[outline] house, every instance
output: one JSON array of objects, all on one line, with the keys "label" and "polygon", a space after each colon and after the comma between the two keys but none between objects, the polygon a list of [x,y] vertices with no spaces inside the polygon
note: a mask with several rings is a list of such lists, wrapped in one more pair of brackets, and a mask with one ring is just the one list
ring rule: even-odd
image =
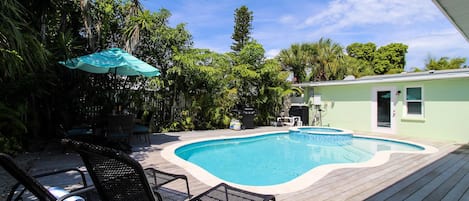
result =
[{"label": "house", "polygon": [[[298,111],[308,111],[306,123],[310,125],[322,125],[338,127],[354,130],[360,132],[387,133],[391,135],[404,135],[425,138],[443,139],[469,141],[469,69],[458,69],[454,70],[435,71],[412,73],[404,73],[393,75],[370,76],[357,79],[348,79],[337,81],[302,83],[293,85],[305,88],[305,93],[301,99],[292,99],[292,108]],[[435,4],[464,37],[469,42],[469,8],[469,2],[465,0],[432,0]]]},{"label": "house", "polygon": [[383,133],[391,135],[401,135],[426,138],[469,141],[469,69],[433,71],[362,77],[358,79],[350,78],[343,80],[318,82],[300,83],[295,86],[304,88],[305,93],[301,103],[294,104],[309,107],[309,125],[319,125],[337,127],[352,130],[363,133]]}]

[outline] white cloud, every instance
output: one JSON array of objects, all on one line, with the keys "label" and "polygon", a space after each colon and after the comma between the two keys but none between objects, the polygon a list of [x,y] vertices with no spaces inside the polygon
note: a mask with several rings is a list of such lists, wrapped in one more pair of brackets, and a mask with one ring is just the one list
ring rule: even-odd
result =
[{"label": "white cloud", "polygon": [[421,36],[417,36],[402,42],[409,46],[408,52],[406,56],[407,60],[407,65],[409,68],[414,67],[419,67],[423,68],[425,64],[426,59],[430,56],[438,59],[441,57],[448,57],[452,58],[457,57],[468,57],[469,46],[460,33],[453,29],[449,30],[443,30],[427,35]]},{"label": "white cloud", "polygon": [[433,19],[438,16],[437,9],[429,2],[424,3],[420,0],[408,0],[404,1],[386,0],[336,0],[329,3],[328,8],[318,14],[311,16],[305,20],[302,26],[305,28],[312,27],[320,27],[322,34],[337,31],[343,28],[358,26],[367,26],[388,24],[392,26],[398,26],[428,21]]},{"label": "white cloud", "polygon": [[281,50],[279,49],[272,49],[268,50],[265,54],[266,58],[270,59],[273,58],[279,54]]}]

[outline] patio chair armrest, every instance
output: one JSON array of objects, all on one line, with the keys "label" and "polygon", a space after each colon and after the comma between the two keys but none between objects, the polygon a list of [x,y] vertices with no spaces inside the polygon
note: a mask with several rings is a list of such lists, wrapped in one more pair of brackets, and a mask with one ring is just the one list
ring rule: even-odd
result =
[{"label": "patio chair armrest", "polygon": [[[77,168],[67,168],[69,169],[65,169],[57,170],[52,172],[48,172],[39,174],[32,176],[35,178],[41,178],[58,174],[60,174],[73,171],[79,173],[83,184],[83,188],[88,186],[87,183],[84,172],[80,170]],[[12,197],[19,187],[20,187],[21,183],[17,183],[11,187],[8,197]],[[26,189],[24,189],[18,194],[22,195]]]},{"label": "patio chair armrest", "polygon": [[145,168],[144,171],[147,172],[158,174],[166,175],[176,178],[184,179],[187,180],[187,176],[185,175],[180,174],[176,174],[165,172],[158,170],[157,170],[153,168]]},{"label": "patio chair armrest", "polygon": [[88,187],[85,175],[83,171],[77,168],[66,168],[68,169],[55,170],[57,171],[43,173],[35,175],[32,177],[39,178],[45,177],[49,176],[63,173],[70,172],[75,172],[79,173],[84,187]]},{"label": "patio chair armrest", "polygon": [[229,185],[224,183],[221,183],[217,185],[198,195],[189,200],[192,201],[215,200],[225,201],[232,200],[246,200],[253,201],[257,200],[262,201],[275,201],[275,196],[256,193],[240,189]]},{"label": "patio chair armrest", "polygon": [[94,186],[88,186],[83,188],[77,189],[65,195],[58,198],[57,201],[64,201],[74,196],[78,196],[83,197],[87,200],[89,200],[85,198],[89,198],[86,196],[82,196],[85,195],[96,195],[94,196],[98,197],[98,195]]},{"label": "patio chair armrest", "polygon": [[146,176],[149,183],[155,191],[156,190],[163,185],[169,183],[178,179],[181,179],[185,181],[186,185],[188,198],[190,197],[190,191],[189,186],[188,179],[186,175],[169,173],[154,169],[155,168],[145,168],[144,171]]}]

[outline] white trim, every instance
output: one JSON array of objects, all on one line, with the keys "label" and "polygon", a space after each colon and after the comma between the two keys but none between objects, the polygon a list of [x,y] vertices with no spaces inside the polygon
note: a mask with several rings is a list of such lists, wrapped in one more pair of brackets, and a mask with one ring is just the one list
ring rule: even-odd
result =
[{"label": "white trim", "polygon": [[379,75],[363,77],[355,80],[336,80],[332,81],[310,82],[296,84],[294,84],[291,86],[304,87],[332,86],[348,85],[361,84],[386,83],[391,82],[419,81],[430,80],[453,79],[458,78],[469,78],[469,68],[465,68],[461,69],[445,70],[431,71],[411,73],[406,73],[386,75]]},{"label": "white trim", "polygon": [[[409,86],[404,86],[403,108],[403,114],[402,118],[407,119],[421,119],[423,120],[425,116],[425,109],[424,104],[425,106],[424,93],[424,89],[423,85],[407,85]],[[410,88],[420,88],[421,90],[421,100],[419,101],[407,101],[407,89]],[[408,110],[407,103],[410,102],[421,102],[421,113],[420,115],[408,114]]]},{"label": "white trim", "polygon": [[[396,94],[396,87],[373,87],[371,91],[371,98],[372,96],[371,105],[371,131],[379,133],[383,133],[394,134],[396,133],[396,105],[397,101]],[[378,119],[377,114],[377,92],[379,92],[380,91],[390,91],[391,98],[390,107],[390,111],[391,115],[390,120],[391,127],[390,128],[378,127],[377,122]]]}]

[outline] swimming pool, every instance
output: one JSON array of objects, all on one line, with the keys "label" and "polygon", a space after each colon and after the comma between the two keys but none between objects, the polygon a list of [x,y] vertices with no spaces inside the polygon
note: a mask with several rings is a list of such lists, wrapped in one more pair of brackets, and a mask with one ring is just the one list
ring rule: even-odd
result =
[{"label": "swimming pool", "polygon": [[[228,138],[204,140],[188,143],[171,148],[171,152],[179,158],[178,164],[186,169],[193,169],[197,172],[188,171],[203,181],[208,177],[220,181],[236,185],[253,187],[258,192],[266,193],[272,187],[276,188],[291,184],[299,188],[308,184],[299,185],[299,183],[305,183],[306,177],[313,182],[334,169],[346,167],[374,166],[387,162],[386,154],[398,152],[405,153],[420,153],[427,149],[420,145],[385,139],[381,139],[358,136],[354,136],[350,133],[340,129],[320,128],[303,128],[287,132],[266,133],[247,137]],[[293,189],[290,187],[281,189]]]}]

